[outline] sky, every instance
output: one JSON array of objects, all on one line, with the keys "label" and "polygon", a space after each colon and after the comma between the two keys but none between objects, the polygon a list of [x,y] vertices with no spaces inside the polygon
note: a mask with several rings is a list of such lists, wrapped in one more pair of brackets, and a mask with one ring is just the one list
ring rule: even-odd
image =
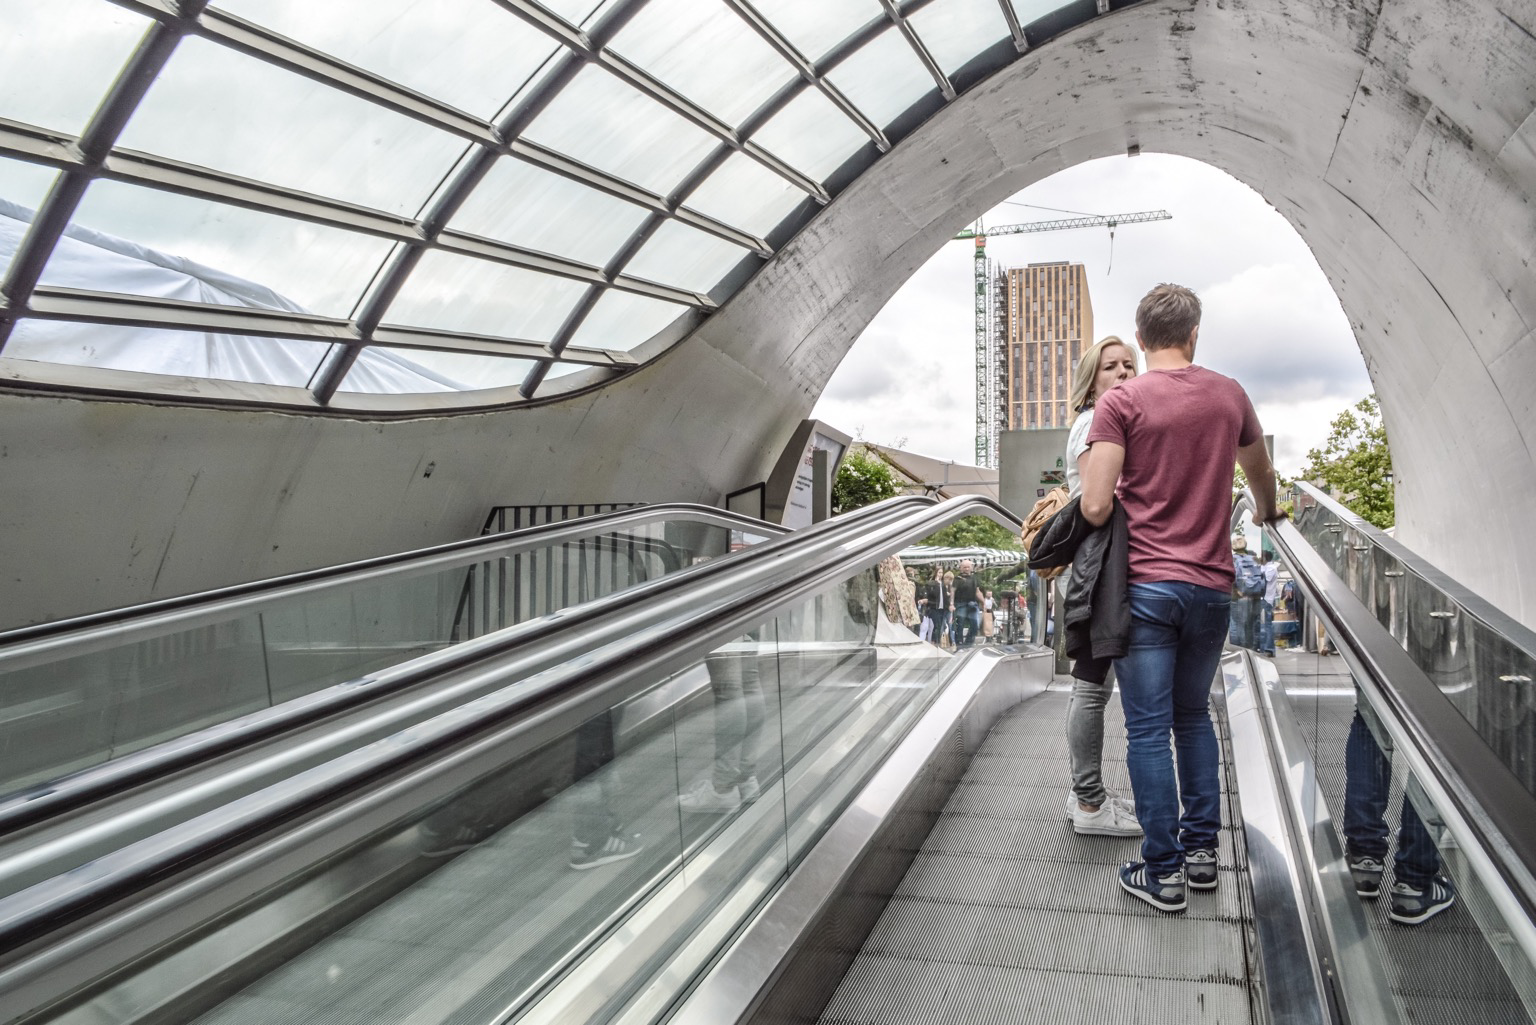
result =
[{"label": "sky", "polygon": [[[1305,463],[1308,449],[1322,444],[1334,416],[1371,392],[1371,384],[1345,313],[1303,239],[1258,193],[1211,165],[1163,153],[1089,161],[1042,180],[1013,197],[984,216],[986,226],[1059,218],[1058,210],[1093,215],[1167,209],[1172,220],[1119,227],[1112,242],[1105,227],[989,238],[988,253],[1005,266],[1064,260],[1085,264],[1093,304],[1095,336],[1134,337],[1134,309],[1141,296],[1158,282],[1171,281],[1194,289],[1204,305],[1196,362],[1236,378],[1250,394],[1266,432],[1274,436],[1276,467],[1291,476]],[[952,241],[944,246],[902,287],[866,329],[831,379],[813,416],[861,438],[967,464],[974,461],[974,366],[972,242]]]}]

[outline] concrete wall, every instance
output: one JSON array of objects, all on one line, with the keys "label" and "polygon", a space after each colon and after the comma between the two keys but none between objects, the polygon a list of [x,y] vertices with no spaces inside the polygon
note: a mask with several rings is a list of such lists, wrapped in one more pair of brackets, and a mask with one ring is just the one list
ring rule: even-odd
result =
[{"label": "concrete wall", "polygon": [[1053,472],[1064,475],[1064,455],[1069,428],[1004,431],[1000,433],[999,490],[1001,503],[1021,519],[1027,516],[1038,499],[1054,485],[1043,481],[1043,474]]},{"label": "concrete wall", "polygon": [[976,214],[1043,176],[1132,145],[1208,160],[1260,191],[1299,229],[1340,295],[1380,397],[1399,475],[1400,536],[1525,621],[1536,626],[1536,552],[1521,544],[1536,481],[1536,209],[1536,10],[1530,0],[1497,5],[1487,0],[1183,0],[1142,4],[1085,25],[1022,58],[942,110],[839,197],[722,310],[668,356],[596,396],[518,411],[388,424],[22,396],[0,396],[1,627],[442,540],[474,531],[489,504],[680,498],[708,501],[766,475],[770,463],[870,318],[909,275]]}]

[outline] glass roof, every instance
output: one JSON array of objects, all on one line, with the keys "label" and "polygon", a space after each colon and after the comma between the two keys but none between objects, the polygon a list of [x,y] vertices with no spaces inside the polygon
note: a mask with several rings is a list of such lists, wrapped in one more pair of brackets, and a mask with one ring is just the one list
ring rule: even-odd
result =
[{"label": "glass roof", "polygon": [[955,73],[968,85],[1039,42],[1026,22],[1069,6],[1053,0],[254,0],[0,0],[0,367],[13,387],[113,389],[183,401],[240,402],[309,409],[405,410],[504,405],[600,385],[657,356],[721,305],[819,209],[922,119],[955,94]]}]

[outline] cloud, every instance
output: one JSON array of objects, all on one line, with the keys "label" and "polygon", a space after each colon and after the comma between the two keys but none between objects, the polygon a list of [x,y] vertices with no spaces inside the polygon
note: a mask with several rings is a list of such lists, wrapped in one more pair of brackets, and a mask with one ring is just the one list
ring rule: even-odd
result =
[{"label": "cloud", "polygon": [[[1185,284],[1199,292],[1205,305],[1199,360],[1243,382],[1275,442],[1277,466],[1290,474],[1299,469],[1307,449],[1323,441],[1331,418],[1372,389],[1340,303],[1302,238],[1261,195],[1214,167],[1181,157],[1149,154],[1092,161],[1054,175],[1012,198],[1017,203],[1099,214],[1167,209],[1172,220],[1121,226],[1112,240],[1104,228],[995,236],[988,243],[989,254],[1005,266],[1061,260],[1086,264],[1095,318],[1094,336],[1134,337],[1134,306],[1151,286],[1166,280]],[[872,322],[832,379],[815,415],[830,422],[863,429],[864,436],[877,442],[906,436],[908,449],[971,463],[974,451],[974,395],[971,246],[948,242],[915,274]],[[1004,204],[986,213],[985,224],[997,226],[1066,216],[1046,210]],[[872,366],[884,367],[892,380],[882,393],[873,392]]]}]

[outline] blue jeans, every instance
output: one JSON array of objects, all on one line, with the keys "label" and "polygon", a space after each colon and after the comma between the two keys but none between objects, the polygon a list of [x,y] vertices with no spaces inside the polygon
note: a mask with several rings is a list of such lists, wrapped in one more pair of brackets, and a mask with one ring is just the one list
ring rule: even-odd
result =
[{"label": "blue jeans", "polygon": [[[1343,825],[1347,854],[1351,857],[1366,856],[1384,862],[1388,851],[1390,831],[1385,820],[1391,784],[1391,765],[1357,707],[1346,744],[1346,783]],[[1439,869],[1439,856],[1433,840],[1405,790],[1401,810],[1401,825],[1394,862],[1394,880],[1422,890]]]},{"label": "blue jeans", "polygon": [[1182,869],[1186,850],[1216,849],[1220,823],[1219,759],[1217,741],[1209,713],[1209,697],[1228,627],[1230,595],[1226,592],[1184,582],[1131,583],[1128,588],[1132,619],[1128,654],[1115,663],[1128,737],[1128,766],[1139,820],[1144,832],[1142,857],[1155,877]]},{"label": "blue jeans", "polygon": [[954,625],[954,642],[957,648],[971,646],[979,629],[981,615],[979,603],[973,602],[965,602],[956,606]]},{"label": "blue jeans", "polygon": [[1264,654],[1273,656],[1275,652],[1275,645],[1273,625],[1274,608],[1272,603],[1259,599],[1261,615],[1259,630],[1258,650]]}]

